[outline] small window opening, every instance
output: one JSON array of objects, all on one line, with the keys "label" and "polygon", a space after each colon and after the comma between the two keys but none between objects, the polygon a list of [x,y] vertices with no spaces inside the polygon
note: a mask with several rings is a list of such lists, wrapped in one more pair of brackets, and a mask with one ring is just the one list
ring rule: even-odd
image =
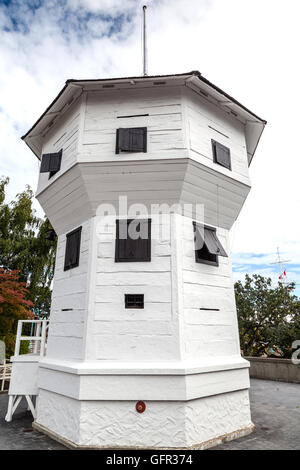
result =
[{"label": "small window opening", "polygon": [[147,153],[147,127],[139,127],[137,128],[121,128],[117,129],[116,140],[116,155],[122,152],[126,152],[131,153],[138,152],[136,153],[142,152]]},{"label": "small window opening", "polygon": [[125,294],[125,308],[128,309],[144,309],[144,294]]},{"label": "small window opening", "polygon": [[231,160],[230,149],[227,147],[213,140],[212,141],[213,159],[214,163],[216,163],[230,170],[231,170]]},{"label": "small window opening", "polygon": [[65,256],[64,271],[72,269],[79,266],[81,235],[82,227],[79,227],[66,235],[66,245]]},{"label": "small window opening", "polygon": [[215,228],[200,225],[193,221],[194,230],[195,252],[195,259],[197,263],[201,263],[206,264],[217,266],[219,265],[218,256],[228,257],[224,249],[217,236]]}]

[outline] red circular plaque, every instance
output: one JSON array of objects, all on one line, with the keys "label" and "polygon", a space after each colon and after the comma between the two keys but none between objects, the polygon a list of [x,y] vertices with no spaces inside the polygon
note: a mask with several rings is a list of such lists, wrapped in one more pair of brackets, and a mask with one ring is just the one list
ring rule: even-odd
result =
[{"label": "red circular plaque", "polygon": [[138,413],[142,413],[144,412],[146,408],[146,404],[142,401],[140,401],[136,403],[136,410]]}]

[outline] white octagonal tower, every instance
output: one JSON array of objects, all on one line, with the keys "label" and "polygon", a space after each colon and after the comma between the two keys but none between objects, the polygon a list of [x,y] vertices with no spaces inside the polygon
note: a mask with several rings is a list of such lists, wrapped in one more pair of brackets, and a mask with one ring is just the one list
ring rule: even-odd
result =
[{"label": "white octagonal tower", "polygon": [[[217,443],[224,435],[228,440],[252,431],[248,392],[249,385],[248,362],[241,357],[229,248],[228,234],[242,207],[250,188],[248,168],[266,123],[197,72],[187,74],[96,80],[68,80],[62,91],[23,139],[42,162],[37,197],[58,235],[58,243],[47,352],[39,367],[39,392],[35,427],[71,445],[81,447],[166,447],[183,448],[198,445],[203,447]],[[141,239],[131,233],[143,233]]]}]

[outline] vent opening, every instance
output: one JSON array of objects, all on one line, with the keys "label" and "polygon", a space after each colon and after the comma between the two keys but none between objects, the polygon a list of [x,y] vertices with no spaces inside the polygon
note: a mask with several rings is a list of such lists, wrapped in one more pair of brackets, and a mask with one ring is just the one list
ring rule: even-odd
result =
[{"label": "vent opening", "polygon": [[144,294],[125,294],[125,308],[130,309],[143,309],[144,307]]}]

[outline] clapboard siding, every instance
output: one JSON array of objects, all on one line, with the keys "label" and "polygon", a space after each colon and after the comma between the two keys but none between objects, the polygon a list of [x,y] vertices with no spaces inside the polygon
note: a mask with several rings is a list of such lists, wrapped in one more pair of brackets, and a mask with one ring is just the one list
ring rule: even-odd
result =
[{"label": "clapboard siding", "polygon": [[[96,304],[96,312],[97,310],[97,305],[100,304],[99,309],[102,309],[104,303],[105,304],[115,303],[119,305],[124,304],[124,296],[126,293],[131,294],[136,294],[144,293],[145,299],[145,305],[149,302],[153,303],[155,308],[154,309],[156,316],[157,310],[162,310],[163,313],[167,311],[170,306],[172,300],[171,291],[171,285],[167,286],[154,285],[152,286],[145,286],[137,291],[136,286],[131,286],[124,285],[122,286],[105,286],[97,287],[96,290],[95,300]],[[158,304],[170,304],[167,306],[160,305]],[[130,312],[133,314],[136,312]]]},{"label": "clapboard siding", "polygon": [[[49,332],[48,355],[65,359],[100,361],[172,361],[239,354],[236,311],[230,258],[219,257],[219,267],[195,263],[194,232],[192,222],[199,219],[199,208],[202,222],[217,228],[218,236],[229,256],[228,231],[238,216],[250,189],[247,161],[244,123],[184,86],[130,88],[129,82],[125,89],[87,90],[53,126],[52,130],[44,136],[43,153],[58,151],[63,148],[62,168],[50,181],[47,174],[39,176],[38,198],[59,236]],[[144,216],[152,219],[151,262],[115,263],[116,217],[125,217],[126,209],[120,205],[120,196],[127,196],[128,219],[136,216],[130,204],[143,205],[139,209]],[[147,153],[115,153],[116,130],[122,127],[147,127]],[[83,224],[79,267],[64,272],[64,262],[66,233]],[[232,171],[213,163],[211,138],[229,147],[231,152]],[[124,294],[144,294],[144,310],[125,309]],[[105,225],[102,216],[109,204],[112,217]],[[171,205],[174,216],[162,220],[156,213],[167,213]]]},{"label": "clapboard siding", "polygon": [[[48,357],[62,357],[66,359],[74,359],[78,360],[83,359],[83,341],[84,327],[87,313],[88,291],[89,261],[89,248],[91,224],[87,220],[82,226],[79,266],[64,272],[64,265],[66,241],[66,234],[60,235],[58,239],[55,274],[52,297],[51,310],[51,320],[49,329],[47,353]],[[64,311],[66,308],[71,310]]]},{"label": "clapboard siding", "polygon": [[[171,268],[169,255],[162,256],[156,255],[153,256],[151,263],[147,262],[131,263],[116,263],[112,264],[110,259],[105,259],[97,260],[97,271],[100,275],[101,280],[101,274],[105,274],[105,278],[108,279],[107,274],[117,275],[122,276],[124,272],[129,273],[139,273],[137,272],[146,273],[170,273],[170,268]],[[155,250],[156,254],[158,252]]]},{"label": "clapboard siding", "polygon": [[[96,257],[94,279],[95,280],[94,311],[93,321],[88,325],[92,338],[89,347],[89,357],[99,360],[130,360],[134,361],[170,359],[179,354],[178,341],[178,324],[172,317],[171,252],[170,227],[170,221],[155,215],[149,215],[152,221],[151,262],[129,263],[115,263],[115,245],[116,227],[115,218],[106,224],[100,216],[95,218],[96,245],[95,249]],[[144,310],[126,309],[124,298],[125,294],[144,294]]]},{"label": "clapboard siding", "polygon": [[60,177],[55,183],[39,194],[39,201],[46,211],[51,222],[59,233],[64,233],[72,226],[80,222],[80,217],[86,217],[101,213],[101,204],[113,204],[115,213],[119,206],[119,196],[127,196],[128,205],[137,203],[145,205],[145,211],[154,212],[158,210],[156,206],[164,204],[181,204],[182,209],[187,204],[187,210],[195,211],[197,204],[204,206],[206,223],[223,227],[229,230],[237,217],[250,188],[230,178],[217,174],[203,165],[192,163],[187,159],[173,159],[168,162],[140,161],[134,163],[126,162],[114,162],[111,166],[106,162],[80,164],[74,166]]},{"label": "clapboard siding", "polygon": [[77,155],[79,135],[79,128],[81,116],[81,98],[78,98],[77,100],[63,116],[54,124],[52,129],[46,134],[43,140],[42,153],[51,153],[60,151],[62,148],[63,152],[60,171],[49,180],[49,173],[40,173],[37,192],[38,194],[40,192],[53,182],[56,178],[66,171],[77,162]]},{"label": "clapboard siding", "polygon": [[[148,159],[165,157],[169,155],[182,157],[186,147],[183,133],[181,87],[173,87],[168,89],[158,89],[126,90],[126,94],[121,90],[116,90],[93,92],[88,92],[87,97],[84,124],[84,130],[80,147],[79,160],[84,161],[99,161]],[[116,136],[116,130],[121,127],[147,127],[147,153],[129,154],[115,154]],[[129,118],[124,116],[136,116]],[[144,114],[149,116],[138,116]]]},{"label": "clapboard siding", "polygon": [[[247,183],[249,180],[248,163],[244,123],[232,117],[215,105],[209,102],[203,97],[191,90],[185,90],[184,94],[185,112],[187,121],[188,143],[191,157],[223,174],[231,174],[232,177]],[[232,171],[214,163],[211,141],[213,139],[230,148]]]},{"label": "clapboard siding", "polygon": [[188,325],[193,326],[193,325],[197,326],[197,325],[201,327],[202,325],[209,326],[223,325],[228,326],[232,326],[234,323],[234,318],[235,312],[231,311],[226,311],[224,310],[219,312],[209,311],[199,311],[199,309],[185,309],[185,320]]},{"label": "clapboard siding", "polygon": [[94,339],[96,346],[96,356],[98,360],[122,361],[122,360],[134,362],[145,361],[161,361],[163,357],[163,361],[172,361],[178,359],[178,350],[176,342],[173,337],[173,335],[146,335],[141,332],[141,325],[138,334],[119,335],[117,336],[117,331],[112,335],[95,335]]},{"label": "clapboard siding", "polygon": [[[195,249],[193,228],[191,219],[184,217],[181,223],[181,239],[179,243],[179,251],[181,258],[182,273],[181,277],[183,297],[183,330],[184,354],[186,358],[190,358],[231,354],[238,354],[238,348],[236,328],[236,316],[230,258],[219,257],[219,266],[211,266],[195,262]],[[225,250],[229,255],[228,231],[217,227],[217,234]],[[209,311],[200,309],[214,309],[219,311]]]}]

